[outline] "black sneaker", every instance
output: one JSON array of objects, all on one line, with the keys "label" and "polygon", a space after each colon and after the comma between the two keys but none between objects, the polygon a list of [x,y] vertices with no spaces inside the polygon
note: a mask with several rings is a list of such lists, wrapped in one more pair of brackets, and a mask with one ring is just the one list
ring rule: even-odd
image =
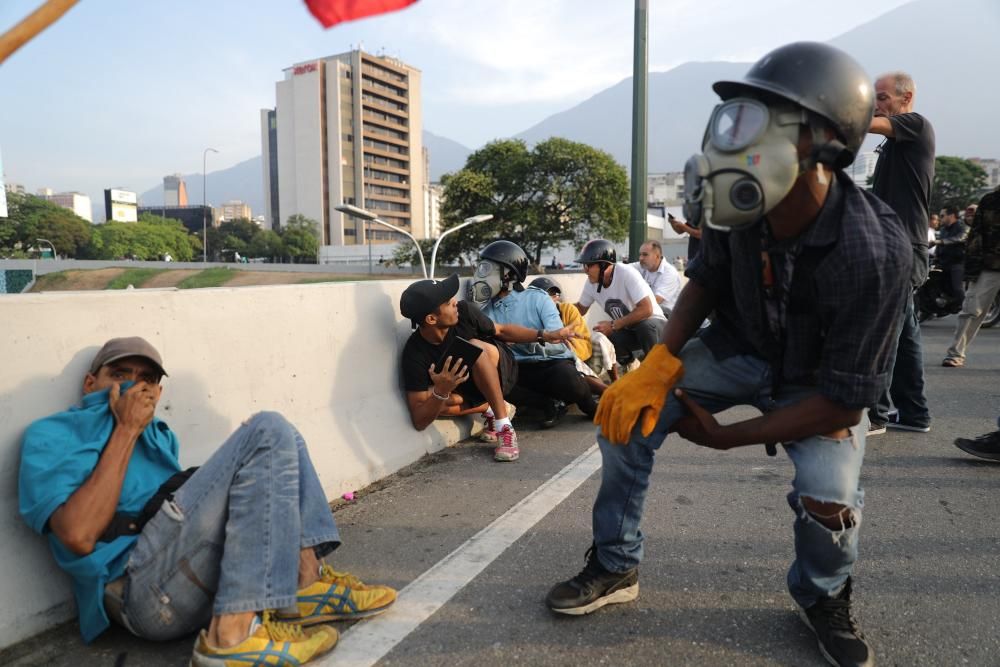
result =
[{"label": "black sneaker", "polygon": [[960,438],[955,439],[954,444],[962,450],[968,453],[981,458],[1000,461],[1000,430],[998,430],[978,437],[974,439]]},{"label": "black sneaker", "polygon": [[587,562],[582,572],[572,579],[558,584],[547,594],[546,604],[553,612],[572,615],[582,615],[590,613],[608,604],[621,603],[632,601],[638,597],[638,569],[634,568],[623,573],[614,573],[607,570],[601,565],[597,557],[595,548],[591,545],[586,554]]},{"label": "black sneaker", "polygon": [[546,405],[544,409],[544,414],[543,418],[539,424],[540,428],[547,429],[554,427],[562,418],[566,413],[568,409],[564,402],[555,400],[551,400]]},{"label": "black sneaker", "polygon": [[800,615],[805,623],[816,635],[820,651],[830,664],[840,667],[868,667],[874,665],[873,653],[851,612],[851,580],[849,577],[838,597],[822,599],[808,609],[799,609]]}]

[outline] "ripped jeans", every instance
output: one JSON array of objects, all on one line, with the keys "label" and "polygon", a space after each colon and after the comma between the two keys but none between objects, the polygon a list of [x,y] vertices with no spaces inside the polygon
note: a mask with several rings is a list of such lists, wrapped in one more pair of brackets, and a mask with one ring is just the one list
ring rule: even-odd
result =
[{"label": "ripped jeans", "polygon": [[129,557],[122,606],[123,623],[134,635],[153,640],[171,640],[207,626],[213,615],[279,608],[294,605],[296,598],[300,549],[312,547],[320,559],[340,544],[334,519],[300,433],[279,414],[263,411],[243,424],[147,523]]},{"label": "ripped jeans", "polygon": [[[782,445],[796,468],[787,500],[794,513],[795,559],[788,572],[787,581],[791,596],[805,609],[822,597],[834,597],[846,581],[856,560],[864,494],[858,482],[864,455],[868,419],[864,416],[860,424],[850,428],[850,437],[839,440],[818,435]],[[684,413],[675,397],[669,396],[653,432],[645,438],[637,425],[627,446],[613,445],[599,433],[598,439],[603,461],[601,486],[593,508],[593,536],[599,561],[608,571],[623,572],[638,565],[643,556],[643,535],[639,527],[655,453],[665,439],[670,428]],[[815,387],[786,387],[773,397],[771,368],[765,361],[751,356],[735,356],[718,362],[700,339],[692,339],[680,353],[686,371],[679,385],[699,404],[714,414],[736,405],[752,405],[765,412],[798,402],[816,393]],[[842,530],[832,531],[819,523],[802,508],[801,497],[836,503],[850,508],[853,522]]]}]

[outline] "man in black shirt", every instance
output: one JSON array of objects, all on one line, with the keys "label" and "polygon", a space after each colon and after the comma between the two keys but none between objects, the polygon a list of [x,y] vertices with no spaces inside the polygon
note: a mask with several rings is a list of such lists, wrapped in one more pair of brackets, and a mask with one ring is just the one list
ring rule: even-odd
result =
[{"label": "man in black shirt", "polygon": [[[873,192],[896,212],[909,237],[913,254],[912,286],[915,290],[926,281],[928,270],[928,250],[927,235],[930,194],[935,172],[935,134],[930,122],[920,114],[913,112],[915,85],[911,77],[903,72],[894,72],[879,77],[875,83],[876,109],[869,132],[884,136],[873,178]],[[929,432],[931,419],[924,390],[923,356],[920,329],[914,310],[912,294],[905,308],[899,330],[891,384],[869,413],[872,434],[882,433],[886,427],[919,432]],[[890,398],[897,411],[890,414]],[[871,298],[882,298],[882,294],[872,294]]]},{"label": "man in black shirt", "polygon": [[[422,280],[411,284],[400,297],[400,309],[403,316],[411,320],[415,330],[405,344],[401,360],[404,387],[412,422],[417,430],[422,430],[440,416],[484,414],[485,422],[482,439],[498,443],[493,456],[497,461],[515,461],[520,457],[517,436],[510,421],[514,409],[504,399],[517,383],[517,366],[511,351],[505,343],[529,343],[543,337],[546,342],[558,343],[574,337],[570,327],[554,331],[541,331],[511,324],[496,324],[482,313],[475,304],[455,299],[459,288],[458,274],[442,281]],[[482,351],[469,367],[457,352],[463,344],[460,339]]]}]

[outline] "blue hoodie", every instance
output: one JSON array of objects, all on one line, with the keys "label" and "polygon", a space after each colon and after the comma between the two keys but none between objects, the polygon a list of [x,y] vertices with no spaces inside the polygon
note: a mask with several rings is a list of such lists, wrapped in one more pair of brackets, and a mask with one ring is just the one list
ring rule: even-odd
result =
[{"label": "blue hoodie", "polygon": [[[110,626],[103,604],[104,585],[124,574],[129,553],[139,536],[121,536],[110,542],[97,542],[93,552],[85,556],[77,556],[62,544],[48,526],[49,518],[87,479],[95,468],[115,426],[115,419],[109,408],[109,389],[84,395],[79,406],[36,421],[28,427],[23,440],[18,488],[20,514],[33,530],[47,537],[57,564],[73,578],[73,587],[78,608],[80,628],[84,641],[90,642]],[[180,470],[177,439],[164,421],[154,418],[137,441],[128,465],[116,512],[137,514],[165,481]],[[133,383],[121,383],[122,393]]]}]

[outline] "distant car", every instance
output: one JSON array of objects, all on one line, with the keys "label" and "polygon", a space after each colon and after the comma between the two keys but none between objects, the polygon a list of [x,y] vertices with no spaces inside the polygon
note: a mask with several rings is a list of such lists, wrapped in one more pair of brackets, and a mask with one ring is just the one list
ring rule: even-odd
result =
[{"label": "distant car", "polygon": [[562,267],[566,270],[575,270],[582,269],[582,265],[577,262],[573,262],[566,264]]}]

